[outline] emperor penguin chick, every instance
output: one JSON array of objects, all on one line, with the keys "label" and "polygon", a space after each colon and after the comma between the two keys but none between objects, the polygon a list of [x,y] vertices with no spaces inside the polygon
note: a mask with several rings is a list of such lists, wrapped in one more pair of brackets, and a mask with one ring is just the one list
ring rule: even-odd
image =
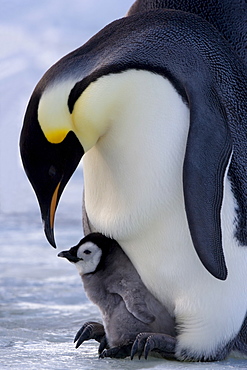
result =
[{"label": "emperor penguin chick", "polygon": [[100,342],[99,352],[101,357],[109,357],[122,358],[139,353],[139,358],[144,350],[146,358],[151,350],[155,351],[168,358],[174,358],[176,341],[175,336],[175,322],[167,310],[145,287],[139,275],[129,259],[116,241],[98,233],[91,233],[82,239],[77,245],[66,251],[60,252],[57,256],[66,258],[75,265],[82,279],[85,291],[89,299],[99,307],[104,325],[93,322],[88,322],[84,324],[75,337],[77,349],[85,340],[94,339]]}]

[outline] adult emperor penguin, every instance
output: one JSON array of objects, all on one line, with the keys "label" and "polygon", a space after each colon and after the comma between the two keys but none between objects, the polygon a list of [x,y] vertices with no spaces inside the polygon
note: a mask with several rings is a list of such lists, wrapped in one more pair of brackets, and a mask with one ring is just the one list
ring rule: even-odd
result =
[{"label": "adult emperor penguin", "polygon": [[147,288],[168,310],[175,319],[177,333],[176,358],[180,360],[219,360],[225,358],[232,349],[247,354],[247,324],[245,320],[247,307],[247,228],[246,224],[247,192],[246,118],[247,76],[246,68],[229,45],[214,28],[200,17],[185,12],[157,10],[133,15],[118,20],[108,25],[81,47],[64,57],[48,70],[36,87],[28,104],[21,136],[21,153],[25,169],[38,198],[48,240],[54,246],[53,226],[56,207],[65,186],[84,153],[83,161],[85,190],[85,205],[84,220],[90,230],[100,232],[117,240],[137,270]]},{"label": "adult emperor penguin", "polygon": [[89,299],[97,305],[101,312],[104,325],[93,322],[88,322],[84,324],[75,337],[76,347],[80,346],[85,340],[94,339],[100,342],[99,351],[101,357],[109,357],[124,358],[131,355],[132,346],[136,339],[133,354],[138,350],[140,340],[138,334],[143,333],[148,333],[147,340],[141,342],[145,344],[145,358],[156,346],[160,347],[164,342],[169,343],[162,350],[162,355],[167,358],[174,358],[174,352],[176,343],[174,319],[169,314],[166,309],[147,289],[142,282],[137,272],[130,261],[117,242],[99,233],[91,233],[85,237],[75,246],[65,251],[60,252],[57,256],[66,258],[75,265],[82,279],[85,291]]},{"label": "adult emperor penguin", "polygon": [[230,44],[240,57],[247,65],[247,4],[246,0],[209,0],[205,1],[201,0],[188,0],[184,1],[172,0],[136,0],[129,10],[128,15],[130,15],[141,12],[159,9],[170,9],[179,10],[199,15],[206,20],[216,28]]}]

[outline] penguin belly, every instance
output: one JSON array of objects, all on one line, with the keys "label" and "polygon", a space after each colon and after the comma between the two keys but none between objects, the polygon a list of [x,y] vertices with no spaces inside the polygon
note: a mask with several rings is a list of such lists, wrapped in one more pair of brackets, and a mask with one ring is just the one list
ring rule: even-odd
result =
[{"label": "penguin belly", "polygon": [[[121,103],[117,109],[117,119],[105,135],[101,137],[95,146],[86,153],[83,160],[85,188],[85,207],[92,230],[96,230],[117,240],[139,273],[144,283],[151,292],[169,311],[175,317],[178,335],[177,355],[178,359],[190,359],[194,360],[207,359],[211,360],[223,358],[225,349],[229,346],[239,332],[246,313],[247,301],[247,290],[245,282],[247,278],[246,261],[244,250],[234,238],[235,204],[229,181],[226,176],[221,218],[222,222],[223,245],[228,271],[227,281],[221,281],[215,278],[204,268],[195,251],[189,231],[184,204],[182,178],[184,157],[189,126],[189,109],[170,82],[161,76],[143,72],[151,76],[145,76],[145,85],[137,97],[134,91],[130,92],[127,105]],[[138,72],[140,81],[142,83],[142,73]],[[136,78],[136,71],[133,71],[133,78]]]}]

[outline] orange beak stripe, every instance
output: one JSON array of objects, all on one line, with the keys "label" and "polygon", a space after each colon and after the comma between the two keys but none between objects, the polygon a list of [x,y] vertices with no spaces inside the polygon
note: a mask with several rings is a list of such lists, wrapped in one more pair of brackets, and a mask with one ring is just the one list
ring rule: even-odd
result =
[{"label": "orange beak stripe", "polygon": [[50,225],[51,229],[53,229],[54,223],[55,213],[57,202],[58,191],[61,183],[60,181],[56,188],[53,194],[50,207]]}]

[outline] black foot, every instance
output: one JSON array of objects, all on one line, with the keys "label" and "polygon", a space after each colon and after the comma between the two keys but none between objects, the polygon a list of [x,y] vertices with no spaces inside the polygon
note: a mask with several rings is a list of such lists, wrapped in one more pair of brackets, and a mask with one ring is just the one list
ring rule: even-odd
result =
[{"label": "black foot", "polygon": [[117,347],[113,347],[109,349],[105,349],[99,356],[99,358],[111,357],[112,358],[124,358],[130,356],[131,352],[132,344],[134,343],[130,343],[130,344]]},{"label": "black foot", "polygon": [[140,359],[143,353],[146,360],[151,351],[158,353],[163,357],[167,359],[175,359],[176,338],[170,336],[165,334],[153,333],[141,333],[137,335],[137,336],[131,350],[131,361],[137,353]]},{"label": "black foot", "polygon": [[87,340],[94,339],[100,343],[99,349],[99,353],[101,353],[107,346],[107,342],[105,334],[104,326],[102,324],[95,322],[86,322],[77,333],[74,340],[74,344],[76,342],[76,348],[78,348],[83,342]]}]

